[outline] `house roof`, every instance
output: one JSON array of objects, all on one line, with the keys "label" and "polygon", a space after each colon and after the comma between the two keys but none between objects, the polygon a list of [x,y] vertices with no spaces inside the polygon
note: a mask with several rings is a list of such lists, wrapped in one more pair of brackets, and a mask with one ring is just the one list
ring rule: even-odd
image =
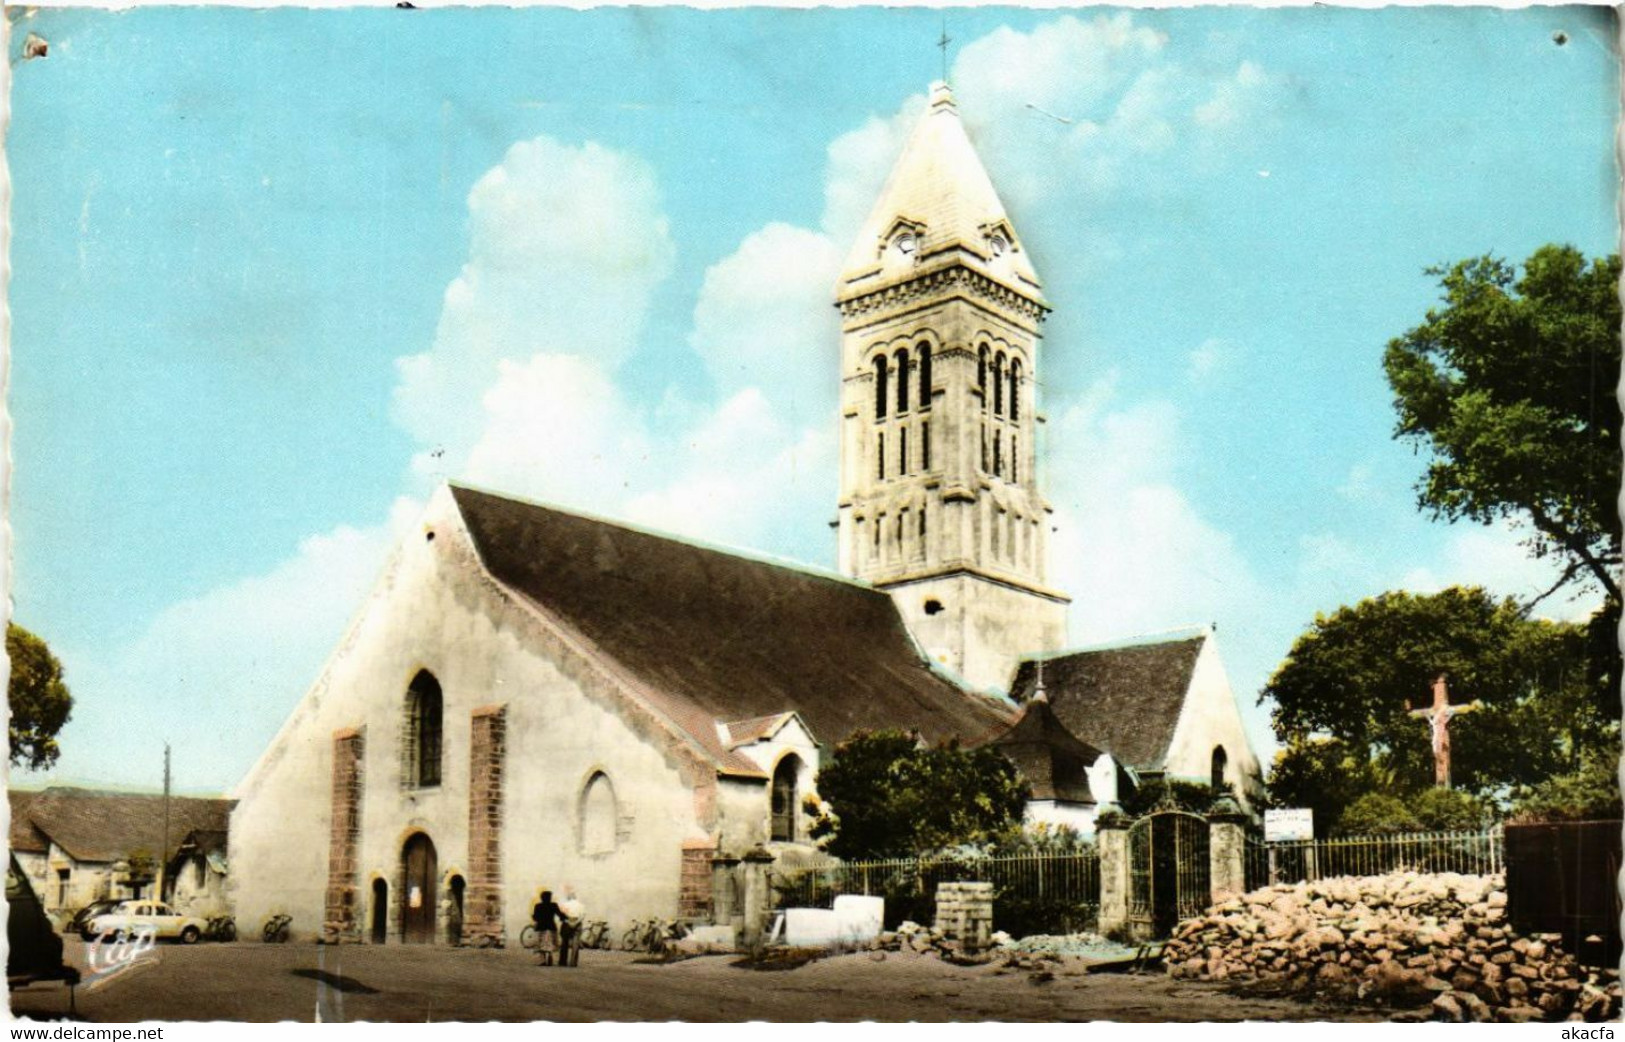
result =
[{"label": "house roof", "polygon": [[726,723],[728,745],[730,749],[771,737],[796,715],[792,712],[786,712],[740,721]]},{"label": "house roof", "polygon": [[[1109,752],[1121,763],[1143,770],[1161,770],[1191,683],[1197,658],[1208,636],[1203,632],[1178,638],[1101,647],[1043,657],[1043,681],[1053,712],[1063,726],[1080,740]],[[1037,658],[1021,661],[1012,684],[1012,696],[1019,704],[1029,700],[1037,679]]]},{"label": "house roof", "polygon": [[[18,837],[18,816],[24,816],[37,830],[79,862],[112,862],[143,850],[156,855],[164,837],[164,797],[160,794],[135,794],[53,786],[30,794],[20,815],[14,797],[12,837]],[[167,861],[176,848],[194,830],[223,831],[227,828],[233,800],[172,796],[169,801],[169,851],[162,852]]]},{"label": "house roof", "polygon": [[[1028,255],[1014,236],[1003,204],[968,135],[948,84],[933,83],[927,109],[908,139],[842,268],[847,278],[860,278],[876,270],[886,239],[902,222],[924,226],[920,249],[907,263],[925,264],[939,250],[955,251],[959,261],[1037,297],[1040,283]],[[1002,255],[993,254],[991,233],[1000,225],[1008,247]]]},{"label": "house roof", "polygon": [[32,822],[28,810],[40,792],[11,789],[8,793],[11,816],[9,831],[10,837],[10,848],[13,852],[48,853],[49,841]]},{"label": "house roof", "polygon": [[1027,703],[1019,719],[1004,733],[989,743],[1014,763],[1028,782],[1034,799],[1094,802],[1085,771],[1102,755],[1102,751],[1079,740],[1059,721],[1047,699],[1036,699]]},{"label": "house roof", "polygon": [[485,568],[498,582],[551,615],[636,681],[638,695],[707,752],[724,772],[760,775],[762,769],[735,750],[718,734],[718,724],[797,712],[821,743],[840,742],[858,730],[915,729],[928,740],[967,739],[1006,727],[1012,713],[1003,703],[967,692],[933,668],[914,643],[888,594],[840,577],[753,558],[464,487],[450,488]]}]

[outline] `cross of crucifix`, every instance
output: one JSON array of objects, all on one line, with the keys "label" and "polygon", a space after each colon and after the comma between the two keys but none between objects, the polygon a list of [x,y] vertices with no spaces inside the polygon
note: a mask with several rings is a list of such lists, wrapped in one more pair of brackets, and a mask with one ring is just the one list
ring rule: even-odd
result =
[{"label": "cross of crucifix", "polygon": [[1431,704],[1421,708],[1411,708],[1410,716],[1426,719],[1430,726],[1436,785],[1445,788],[1451,788],[1449,722],[1455,716],[1472,710],[1478,705],[1476,701],[1461,705],[1450,705],[1446,674],[1439,674],[1433,682]]},{"label": "cross of crucifix", "polygon": [[946,31],[946,20],[944,17],[942,25],[942,32],[937,44],[941,51],[942,71],[941,79],[946,83],[947,79],[947,64],[946,53],[951,40]]}]

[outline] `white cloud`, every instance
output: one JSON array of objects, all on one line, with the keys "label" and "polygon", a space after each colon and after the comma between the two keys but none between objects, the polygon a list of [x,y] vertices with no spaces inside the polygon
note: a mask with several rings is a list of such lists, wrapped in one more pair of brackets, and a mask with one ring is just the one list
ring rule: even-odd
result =
[{"label": "white cloud", "polygon": [[833,367],[840,325],[831,299],[842,256],[829,236],[776,222],[748,235],[735,252],[707,270],[695,310],[690,344],[706,363],[719,390],[730,393],[746,387],[760,386],[796,420],[828,426],[834,425],[838,382]]},{"label": "white cloud", "polygon": [[394,503],[387,522],[364,529],[345,525],[304,539],[290,558],[263,574],[245,578],[167,607],[130,643],[113,649],[88,649],[74,658],[74,714],[62,735],[63,756],[46,778],[63,781],[118,781],[153,785],[161,776],[162,742],[172,742],[177,789],[216,789],[231,784],[263,750],[319,670],[371,587],[396,539],[419,517],[423,504],[403,497]]},{"label": "white cloud", "polygon": [[[1410,570],[1400,581],[1400,587],[1419,593],[1435,592],[1451,585],[1480,585],[1499,596],[1510,596],[1523,603],[1549,590],[1563,572],[1557,558],[1535,559],[1520,542],[1527,536],[1508,522],[1490,526],[1456,526],[1441,554],[1433,563]],[[1601,604],[1600,596],[1573,583],[1541,601],[1535,610],[1537,615],[1576,622],[1591,616]]]},{"label": "white cloud", "polygon": [[1053,580],[1074,595],[1070,637],[1075,644],[1247,616],[1264,592],[1231,535],[1206,520],[1178,487],[1176,462],[1180,457],[1177,409],[1167,401],[1155,400],[1125,406],[1113,401],[1109,378],[1092,388],[1084,403],[1072,407],[1052,426],[1049,477],[1056,511],[1051,553]]},{"label": "white cloud", "polygon": [[953,79],[963,108],[1007,204],[1021,212],[1058,195],[1114,198],[1176,188],[1188,173],[1188,164],[1177,159],[1183,149],[1205,163],[1213,147],[1232,143],[1269,109],[1277,93],[1277,80],[1255,62],[1245,61],[1223,78],[1177,64],[1167,57],[1165,35],[1135,23],[1129,12],[1083,20],[1067,15],[1023,33],[1003,28],[965,46],[955,62]]},{"label": "white cloud", "polygon": [[1219,338],[1207,338],[1187,355],[1187,380],[1194,384],[1202,384],[1234,363],[1237,352],[1234,344]]},{"label": "white cloud", "polygon": [[638,158],[591,143],[577,147],[540,137],[513,145],[500,163],[480,178],[469,194],[470,244],[464,267],[447,288],[433,346],[426,352],[399,359],[393,411],[398,422],[423,445],[444,450],[453,466],[479,438],[481,396],[498,379],[501,362],[522,362],[538,355],[580,355],[611,371],[638,346],[653,289],[670,271],[674,252],[653,169]]}]

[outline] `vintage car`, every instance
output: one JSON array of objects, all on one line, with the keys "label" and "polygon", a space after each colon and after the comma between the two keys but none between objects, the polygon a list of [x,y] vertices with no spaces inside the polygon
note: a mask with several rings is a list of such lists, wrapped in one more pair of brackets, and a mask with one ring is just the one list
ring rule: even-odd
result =
[{"label": "vintage car", "polygon": [[122,932],[129,935],[150,934],[160,939],[177,939],[186,944],[195,943],[201,938],[207,925],[206,920],[177,913],[163,902],[143,899],[126,901],[112,912],[94,917],[89,922],[88,929],[91,936],[99,937]]}]

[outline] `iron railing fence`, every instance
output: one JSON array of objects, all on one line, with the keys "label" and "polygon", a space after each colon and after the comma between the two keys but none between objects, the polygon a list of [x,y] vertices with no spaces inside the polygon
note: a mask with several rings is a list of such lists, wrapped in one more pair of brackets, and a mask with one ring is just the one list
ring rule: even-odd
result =
[{"label": "iron railing fence", "polygon": [[936,886],[944,882],[983,881],[995,883],[994,926],[1019,936],[1034,933],[1069,933],[1093,928],[1098,918],[1100,879],[1098,852],[1091,846],[1072,853],[856,861],[775,872],[774,887],[780,907],[830,907],[838,894],[858,894],[886,897],[885,917],[888,928],[907,920],[929,925],[934,919]]},{"label": "iron railing fence", "polygon": [[1268,843],[1249,841],[1246,847],[1246,878],[1249,889],[1274,883],[1293,883],[1334,877],[1382,875],[1395,872],[1485,874],[1505,871],[1505,835],[1499,827],[1490,830],[1418,832],[1351,836]]}]

